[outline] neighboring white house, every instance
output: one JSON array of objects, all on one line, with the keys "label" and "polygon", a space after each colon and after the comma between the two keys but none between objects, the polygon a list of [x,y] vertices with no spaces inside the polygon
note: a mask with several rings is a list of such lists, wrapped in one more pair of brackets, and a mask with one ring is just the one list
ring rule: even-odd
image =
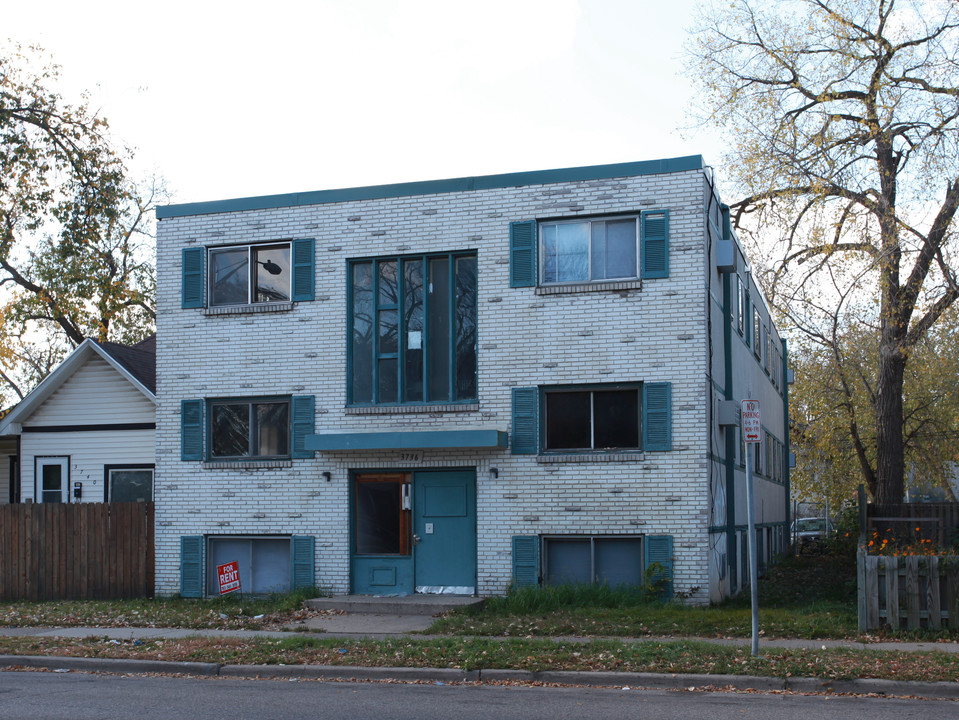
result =
[{"label": "neighboring white house", "polygon": [[258,592],[312,584],[336,593],[503,593],[512,582],[641,582],[647,570],[666,572],[676,592],[700,604],[741,590],[746,576],[744,453],[737,410],[740,399],[759,399],[762,409],[761,443],[755,445],[757,522],[762,563],[785,550],[788,538],[787,398],[785,352],[701,156],[169,206],[158,208],[158,373],[156,523],[157,593],[197,596],[217,593],[217,565],[238,561],[243,591]]},{"label": "neighboring white house", "polygon": [[91,502],[152,500],[155,441],[155,368],[156,346],[155,335],[133,346],[86,339],[32,391],[0,421],[0,435],[11,447],[15,461],[0,467],[1,475],[8,465],[11,469],[7,485],[9,502]]}]

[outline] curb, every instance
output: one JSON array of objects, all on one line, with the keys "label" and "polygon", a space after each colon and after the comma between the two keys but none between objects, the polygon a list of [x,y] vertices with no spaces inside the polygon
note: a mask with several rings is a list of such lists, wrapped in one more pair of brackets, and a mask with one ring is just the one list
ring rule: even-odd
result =
[{"label": "curb", "polygon": [[154,673],[173,673],[206,676],[214,676],[219,674],[220,666],[215,663],[139,660],[53,656],[0,655],[0,669],[15,667],[40,668],[58,670],[77,670],[93,672],[139,674]]},{"label": "curb", "polygon": [[959,683],[940,682],[901,681],[881,679],[825,680],[818,678],[799,678],[789,677],[785,683],[785,689],[795,692],[872,694],[894,696],[916,696],[939,699],[959,699]]},{"label": "curb", "polygon": [[827,694],[836,693],[923,697],[930,699],[959,699],[959,683],[943,682],[910,682],[880,679],[826,680],[811,677],[787,678],[739,675],[677,674],[620,672],[536,671],[501,669],[467,670],[435,668],[383,667],[313,665],[220,665],[215,663],[42,656],[0,655],[0,671],[16,668],[39,668],[52,670],[131,674],[159,673],[217,677],[376,681],[386,680],[440,683],[475,682],[530,682],[597,687],[620,687],[625,689],[706,690],[713,688],[730,688],[735,690],[770,691]]},{"label": "curb", "polygon": [[395,680],[441,682],[445,683],[460,682],[478,682],[482,680],[480,671],[475,670],[469,671],[454,669],[430,668],[309,665],[225,665],[220,668],[219,676],[230,677],[261,678],[292,678],[354,680]]}]

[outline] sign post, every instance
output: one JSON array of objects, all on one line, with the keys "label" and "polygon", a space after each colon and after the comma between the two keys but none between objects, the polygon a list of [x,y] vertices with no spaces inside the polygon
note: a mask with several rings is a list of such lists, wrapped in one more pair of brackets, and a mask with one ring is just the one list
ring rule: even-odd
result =
[{"label": "sign post", "polygon": [[748,527],[747,533],[751,598],[752,640],[751,652],[754,657],[758,656],[758,573],[753,488],[753,446],[761,441],[761,415],[759,400],[743,400],[741,404],[742,430],[746,452],[745,464],[746,470],[746,492]]},{"label": "sign post", "polygon": [[217,565],[217,574],[218,578],[220,595],[226,594],[240,590],[241,585],[240,580],[238,562],[234,561],[221,565]]}]

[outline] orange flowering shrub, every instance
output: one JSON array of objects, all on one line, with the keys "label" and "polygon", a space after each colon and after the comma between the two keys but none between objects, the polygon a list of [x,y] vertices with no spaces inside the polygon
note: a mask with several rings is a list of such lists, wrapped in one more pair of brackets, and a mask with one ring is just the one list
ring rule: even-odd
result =
[{"label": "orange flowering shrub", "polygon": [[951,547],[943,547],[936,544],[933,540],[921,537],[921,527],[915,527],[911,538],[904,539],[895,537],[889,530],[883,533],[874,529],[865,545],[866,554],[890,556],[935,556],[956,555],[956,549]]}]

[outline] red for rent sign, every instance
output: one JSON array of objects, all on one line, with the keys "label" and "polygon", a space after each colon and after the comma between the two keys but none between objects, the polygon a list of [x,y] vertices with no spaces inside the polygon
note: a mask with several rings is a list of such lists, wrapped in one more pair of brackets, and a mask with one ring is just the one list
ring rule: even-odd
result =
[{"label": "red for rent sign", "polygon": [[746,443],[757,443],[761,441],[761,423],[760,404],[758,400],[743,400],[741,403],[742,425],[743,436]]},{"label": "red for rent sign", "polygon": [[236,560],[216,567],[219,581],[219,591],[221,595],[236,591],[240,589],[240,581],[238,563]]}]

